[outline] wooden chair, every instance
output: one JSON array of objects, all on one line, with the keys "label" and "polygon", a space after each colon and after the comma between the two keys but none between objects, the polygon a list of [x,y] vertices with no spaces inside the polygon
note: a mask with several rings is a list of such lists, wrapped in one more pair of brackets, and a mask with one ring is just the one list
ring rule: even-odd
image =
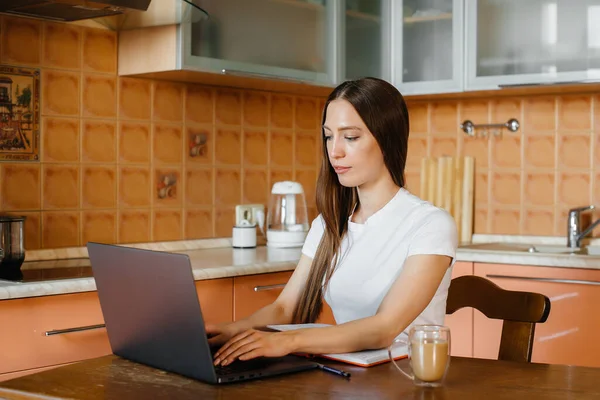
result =
[{"label": "wooden chair", "polygon": [[489,318],[504,320],[502,330],[498,359],[510,361],[527,362],[531,361],[535,327],[536,323],[542,323],[547,320],[551,307],[550,300],[544,295],[536,293],[504,290],[490,280],[477,276],[462,276],[451,280],[447,301],[447,314],[451,314],[464,307],[471,307],[477,309]]}]

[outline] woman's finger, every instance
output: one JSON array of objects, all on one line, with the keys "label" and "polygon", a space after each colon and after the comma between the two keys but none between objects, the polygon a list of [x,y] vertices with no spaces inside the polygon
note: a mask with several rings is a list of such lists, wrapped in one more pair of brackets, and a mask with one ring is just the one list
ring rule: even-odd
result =
[{"label": "woman's finger", "polygon": [[216,352],[214,358],[215,358],[214,365],[218,365],[220,361],[224,359],[226,355],[231,353],[234,350],[240,346],[239,342],[249,337],[257,331],[250,330],[237,335],[231,339],[226,343]]},{"label": "woman's finger", "polygon": [[234,361],[241,356],[252,351],[262,347],[261,341],[252,341],[240,347],[227,356],[223,360],[222,365],[227,365]]},{"label": "woman's finger", "polygon": [[256,348],[244,354],[239,356],[239,360],[246,361],[244,360],[249,360],[255,358],[260,357],[265,355],[265,352],[264,347],[256,347]]}]

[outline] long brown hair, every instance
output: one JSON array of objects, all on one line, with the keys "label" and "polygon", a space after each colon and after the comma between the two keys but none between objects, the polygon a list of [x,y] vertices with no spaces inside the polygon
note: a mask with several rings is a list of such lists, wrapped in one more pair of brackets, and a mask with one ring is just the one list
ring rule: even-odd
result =
[{"label": "long brown hair", "polygon": [[[293,314],[293,321],[297,323],[315,322],[322,310],[322,298],[323,288],[327,286],[337,263],[341,243],[348,226],[348,220],[359,200],[356,187],[342,187],[330,163],[325,140],[322,140],[322,159],[316,190],[316,200],[317,208],[325,223],[325,230],[312,263],[311,270],[302,294]],[[352,105],[376,140],[382,152],[385,164],[395,184],[404,188],[404,172],[406,161],[409,131],[408,109],[400,92],[390,84],[380,79],[368,77],[343,83],[336,87],[327,99],[323,110],[322,125],[325,124],[327,109],[330,102],[337,99],[344,99]],[[322,139],[325,137],[322,127]]]}]

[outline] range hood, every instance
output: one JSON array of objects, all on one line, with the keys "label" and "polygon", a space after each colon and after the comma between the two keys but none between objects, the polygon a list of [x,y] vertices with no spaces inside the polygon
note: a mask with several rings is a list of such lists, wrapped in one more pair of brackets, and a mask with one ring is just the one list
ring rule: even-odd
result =
[{"label": "range hood", "polygon": [[195,22],[208,18],[208,14],[193,2],[199,0],[96,0],[92,1],[82,0],[0,0],[0,13],[9,14],[40,19],[67,22],[88,20],[113,30],[125,30],[157,26],[177,24],[187,22]]}]

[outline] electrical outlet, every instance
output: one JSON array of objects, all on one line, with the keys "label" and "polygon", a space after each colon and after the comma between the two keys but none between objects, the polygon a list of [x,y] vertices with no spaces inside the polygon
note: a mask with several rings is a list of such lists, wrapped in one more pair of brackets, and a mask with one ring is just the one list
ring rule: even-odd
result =
[{"label": "electrical outlet", "polygon": [[246,219],[251,225],[256,224],[258,225],[257,214],[263,212],[264,216],[264,205],[260,204],[250,204],[248,205],[237,205],[235,209],[236,219],[235,217],[236,225],[240,225],[242,220]]}]

